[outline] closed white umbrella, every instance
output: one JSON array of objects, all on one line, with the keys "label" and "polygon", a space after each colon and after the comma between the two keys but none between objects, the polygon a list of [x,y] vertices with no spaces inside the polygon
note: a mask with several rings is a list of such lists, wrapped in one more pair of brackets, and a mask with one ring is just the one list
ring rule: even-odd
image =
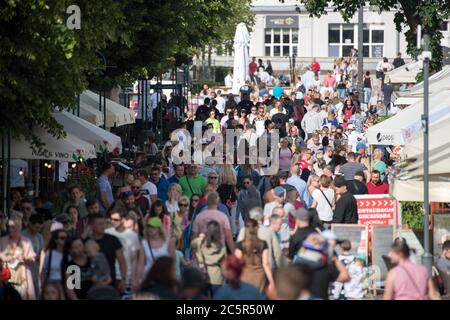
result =
[{"label": "closed white umbrella", "polygon": [[248,73],[249,51],[248,53],[249,47],[250,37],[245,23],[241,23],[237,25],[234,41],[234,58],[233,77],[233,81],[232,94],[238,94],[241,87],[245,85],[246,81],[249,77]]},{"label": "closed white umbrella", "polygon": [[41,141],[45,144],[43,148],[44,150],[40,152],[34,151],[31,147],[30,143],[24,140],[11,139],[11,158],[16,159],[39,159],[65,161],[75,161],[73,160],[79,157],[83,157],[85,159],[96,158],[96,153],[95,148],[92,144],[78,138],[68,133],[65,138],[59,139],[55,138],[44,129],[42,128],[34,128],[33,133],[38,136]]},{"label": "closed white umbrella", "polygon": [[122,145],[121,138],[99,127],[66,111],[61,112],[54,112],[53,115],[55,119],[59,124],[63,125],[66,132],[75,136],[94,145],[98,153],[105,149],[110,152],[118,151],[120,154],[122,150]]},{"label": "closed white umbrella", "polygon": [[[106,99],[106,127],[120,126],[135,123],[135,116],[134,112],[130,109],[123,106],[109,99]],[[99,95],[89,90],[85,90],[80,97],[80,101],[94,108],[95,109],[99,110]],[[102,99],[102,107],[103,105],[103,97]],[[103,113],[103,109],[101,112]]]}]

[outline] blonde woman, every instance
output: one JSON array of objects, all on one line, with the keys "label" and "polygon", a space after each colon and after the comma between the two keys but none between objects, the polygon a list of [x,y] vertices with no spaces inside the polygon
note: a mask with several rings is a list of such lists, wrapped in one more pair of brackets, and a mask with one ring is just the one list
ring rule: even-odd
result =
[{"label": "blonde woman", "polygon": [[315,175],[310,175],[307,182],[307,186],[309,194],[312,195],[312,194],[316,189],[320,187],[319,180],[319,176]]},{"label": "blonde woman", "polygon": [[386,164],[382,159],[384,155],[382,150],[380,149],[376,149],[373,154],[373,160],[371,164],[371,171],[376,170],[380,172],[380,178],[383,182],[386,174]]},{"label": "blonde woman", "polygon": [[228,209],[231,210],[233,205],[237,199],[236,194],[236,190],[235,190],[237,182],[237,178],[235,170],[231,164],[223,164],[219,173],[219,186],[217,191],[223,204],[227,205]]},{"label": "blonde woman", "polygon": [[[168,192],[168,200],[165,201],[165,205],[167,210],[172,220],[174,215],[180,211],[178,204],[180,198],[182,194],[181,186],[177,183],[173,183],[169,185]],[[173,219],[172,222],[173,224]]]},{"label": "blonde woman", "polygon": [[116,195],[116,198],[119,198],[122,193],[128,192],[132,191],[132,188],[134,180],[134,176],[131,174],[126,174],[124,178],[124,185],[120,188],[119,189]]}]

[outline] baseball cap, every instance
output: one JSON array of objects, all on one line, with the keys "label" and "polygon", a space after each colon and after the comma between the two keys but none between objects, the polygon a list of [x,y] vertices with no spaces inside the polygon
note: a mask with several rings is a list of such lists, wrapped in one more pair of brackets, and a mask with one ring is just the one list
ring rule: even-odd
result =
[{"label": "baseball cap", "polygon": [[284,196],[285,194],[285,189],[283,187],[279,186],[278,186],[274,188],[274,194],[278,197]]},{"label": "baseball cap", "polygon": [[365,143],[361,142],[357,144],[356,149],[359,150],[363,149],[365,150],[367,149],[367,145]]},{"label": "baseball cap", "polygon": [[310,215],[308,211],[304,208],[300,208],[293,211],[291,211],[291,215],[296,219],[301,220],[308,220],[310,219]]},{"label": "baseball cap", "polygon": [[157,217],[153,217],[149,219],[146,224],[147,227],[159,228],[162,229],[163,225],[161,219]]},{"label": "baseball cap", "polygon": [[53,222],[50,228],[50,232],[58,231],[59,230],[63,230],[64,228],[62,223],[58,222]]},{"label": "baseball cap", "polygon": [[348,129],[356,130],[354,129],[356,128],[354,124],[349,124],[348,127]]},{"label": "baseball cap", "polygon": [[366,254],[362,253],[358,252],[360,253],[356,253],[354,256],[355,259],[361,260],[365,262],[366,260],[367,262],[367,258]]}]

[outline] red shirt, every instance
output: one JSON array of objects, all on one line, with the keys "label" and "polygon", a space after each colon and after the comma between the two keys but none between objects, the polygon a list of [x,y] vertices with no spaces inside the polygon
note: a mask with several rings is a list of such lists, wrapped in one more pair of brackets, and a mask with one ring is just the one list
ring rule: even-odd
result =
[{"label": "red shirt", "polygon": [[332,77],[328,77],[324,78],[323,82],[325,86],[326,83],[328,83],[328,86],[332,88],[333,88],[336,80],[335,78],[331,76]]},{"label": "red shirt", "polygon": [[255,62],[251,62],[249,65],[249,73],[252,75],[254,75],[257,70],[257,64]]},{"label": "red shirt", "polygon": [[312,168],[312,164],[309,162],[305,160],[298,160],[296,164],[302,169],[300,170],[304,170],[306,168],[310,170],[311,172]]},{"label": "red shirt", "polygon": [[383,182],[382,182],[377,185],[373,184],[372,182],[368,182],[366,185],[366,186],[368,190],[368,194],[388,194],[389,192],[389,186],[387,183]]},{"label": "red shirt", "polygon": [[311,66],[311,70],[314,72],[318,72],[320,69],[320,64],[317,62],[313,63]]}]

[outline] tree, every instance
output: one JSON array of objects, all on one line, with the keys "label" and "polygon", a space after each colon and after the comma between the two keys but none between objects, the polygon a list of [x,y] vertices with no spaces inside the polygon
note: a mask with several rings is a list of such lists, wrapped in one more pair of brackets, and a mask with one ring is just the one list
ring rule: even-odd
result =
[{"label": "tree", "polygon": [[[356,13],[360,5],[364,3],[373,6],[377,6],[381,11],[385,11],[393,9],[397,10],[394,20],[398,32],[407,29],[405,35],[407,42],[407,51],[414,59],[421,53],[416,47],[417,27],[420,23],[422,27],[422,33],[428,33],[430,36],[430,49],[433,55],[430,65],[431,72],[440,70],[443,56],[440,44],[442,35],[439,31],[441,25],[444,19],[449,17],[450,11],[450,0],[371,0],[367,1],[361,0],[337,0],[333,1],[323,0],[297,0],[302,4],[304,4],[307,11],[310,12],[310,16],[315,16],[319,17],[323,14],[326,14],[326,8],[331,7],[342,14],[343,19],[348,22],[351,17]],[[284,2],[284,0],[279,1]]]},{"label": "tree", "polygon": [[128,34],[128,42],[111,42],[103,51],[108,65],[114,66],[89,79],[92,87],[101,87],[107,90],[116,85],[127,85],[133,80],[144,77],[151,78],[161,74],[177,65],[190,60],[199,47],[222,44],[225,39],[229,39],[231,30],[235,28],[238,23],[244,21],[253,24],[252,15],[250,11],[250,0],[128,0],[122,2],[122,11],[126,13],[127,19],[122,26],[123,32]]},{"label": "tree", "polygon": [[69,30],[66,24],[69,15],[65,10],[72,4],[72,0],[9,0],[0,5],[0,37],[2,45],[0,47],[0,99],[1,103],[0,134],[4,136],[9,133],[14,138],[24,138],[39,149],[42,145],[31,129],[36,126],[42,127],[56,137],[64,137],[64,129],[50,116],[56,107],[66,108],[75,105],[75,95],[82,92],[87,85],[86,75],[97,70],[100,62],[96,51],[117,36],[114,27],[121,19],[121,14],[114,0],[78,1],[82,15],[81,29]]}]

